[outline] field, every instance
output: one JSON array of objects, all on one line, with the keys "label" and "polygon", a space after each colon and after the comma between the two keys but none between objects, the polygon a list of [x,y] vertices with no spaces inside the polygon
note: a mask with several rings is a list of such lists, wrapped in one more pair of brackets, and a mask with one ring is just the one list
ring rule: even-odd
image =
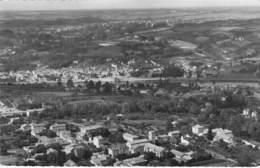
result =
[{"label": "field", "polygon": [[18,162],[18,158],[11,156],[0,156],[0,164],[7,165],[15,165],[16,162]]}]

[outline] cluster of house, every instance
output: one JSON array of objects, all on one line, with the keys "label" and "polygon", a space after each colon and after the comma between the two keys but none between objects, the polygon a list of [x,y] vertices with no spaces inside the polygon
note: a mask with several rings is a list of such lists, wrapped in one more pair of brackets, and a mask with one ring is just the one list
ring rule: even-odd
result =
[{"label": "cluster of house", "polygon": [[[230,130],[219,128],[215,128],[217,129],[212,129],[212,133],[214,134],[213,142],[220,142],[218,141],[222,140],[228,144],[228,145],[233,146],[235,145],[234,137],[232,131]],[[207,134],[208,133],[208,129],[207,126],[205,126],[197,124],[198,125],[193,126],[192,129],[192,133],[198,136],[203,136]]]},{"label": "cluster of house", "polygon": [[245,108],[243,111],[242,116],[246,117],[244,118],[249,118],[250,120],[250,118],[255,120],[258,121],[258,119],[259,115],[257,110],[253,110],[248,108]]},{"label": "cluster of house", "polygon": [[[8,73],[0,73],[0,79],[5,80],[9,79],[13,79],[13,82],[22,83],[57,83],[58,80],[61,80],[62,83],[66,83],[69,79],[76,83],[84,82],[84,81],[92,79],[106,80],[111,79],[110,81],[114,81],[113,79],[118,76],[125,77],[131,77],[131,73],[140,70],[137,68],[133,68],[132,65],[133,62],[130,61],[129,63],[125,64],[124,63],[116,64],[111,63],[109,66],[95,67],[96,66],[91,67],[81,68],[75,67],[71,67],[59,69],[51,69],[45,66],[38,67],[34,70],[30,71],[26,70],[22,70],[14,72],[12,71]],[[157,63],[153,61],[146,61],[146,64],[151,66],[150,70],[152,74],[161,74],[163,70],[162,66]],[[73,61],[77,64],[78,64],[78,61]]]},{"label": "cluster of house", "polygon": [[[173,131],[168,133],[168,135],[156,135],[155,131],[149,131],[148,138],[140,138],[139,136],[128,133],[123,133],[123,138],[127,143],[120,143],[112,144],[108,142],[106,138],[102,137],[101,135],[90,137],[86,140],[84,136],[91,132],[94,132],[99,129],[104,128],[102,125],[96,125],[84,126],[80,127],[80,131],[76,133],[76,135],[72,137],[72,133],[66,129],[66,124],[54,124],[49,127],[49,129],[56,133],[57,137],[51,138],[44,136],[39,136],[46,128],[46,124],[42,123],[38,124],[33,123],[31,124],[24,124],[19,128],[23,131],[31,131],[31,135],[35,136],[39,141],[33,146],[26,146],[22,149],[29,153],[38,145],[41,144],[46,146],[54,143],[58,143],[63,146],[63,150],[67,155],[74,149],[78,147],[78,142],[82,142],[88,144],[93,144],[96,148],[107,149],[108,152],[106,154],[103,149],[102,152],[93,153],[90,160],[91,163],[96,166],[104,166],[108,164],[111,158],[115,158],[119,155],[124,154],[134,154],[138,153],[151,152],[155,154],[155,156],[159,158],[164,157],[165,153],[167,150],[166,148],[154,144],[155,140],[166,141],[178,142],[181,136],[180,131]],[[119,166],[126,166],[141,165],[147,162],[141,154],[140,156],[115,162],[114,165]],[[36,156],[31,156],[33,157],[27,159],[35,161]],[[56,152],[53,150],[49,150],[46,152]],[[73,164],[70,160],[68,163]]]},{"label": "cluster of house", "polygon": [[[26,146],[22,149],[28,153],[32,152],[35,147],[40,144],[47,146],[51,144],[58,143],[63,146],[63,150],[66,154],[70,154],[73,150],[83,147],[78,144],[91,144],[102,151],[93,153],[90,159],[90,163],[96,166],[105,166],[110,164],[111,159],[116,159],[114,166],[126,166],[145,165],[148,161],[144,158],[144,153],[152,153],[159,158],[163,158],[168,151],[175,155],[175,160],[181,163],[191,161],[196,151],[180,151],[175,148],[169,148],[162,146],[158,146],[156,142],[160,144],[164,144],[164,142],[169,142],[177,147],[179,145],[188,146],[194,142],[194,135],[199,136],[206,136],[209,130],[206,125],[199,125],[199,124],[192,126],[192,131],[193,135],[186,134],[182,134],[179,130],[171,131],[166,134],[159,134],[154,130],[149,130],[147,136],[145,137],[126,132],[121,135],[125,141],[124,143],[115,142],[117,143],[110,142],[107,138],[100,135],[92,134],[101,129],[105,129],[103,125],[96,124],[98,125],[79,126],[80,131],[72,134],[72,132],[66,129],[66,124],[54,124],[49,127],[50,130],[56,133],[57,137],[51,138],[39,135],[46,129],[46,123],[34,124],[36,123],[26,124],[21,125],[20,130],[25,131],[31,131],[31,135],[35,136],[39,141],[33,146]],[[212,142],[216,142],[223,141],[230,146],[236,145],[232,131],[220,128],[210,130],[212,131],[213,138]],[[137,153],[141,155],[122,160],[117,160],[118,155],[124,155],[137,154]],[[255,143],[244,140],[243,142],[247,145],[259,148],[259,144],[256,145]],[[72,160],[68,160],[64,165],[77,165]],[[36,155],[29,158],[29,160],[36,160]],[[172,126],[176,126],[177,122],[172,122]],[[46,152],[56,152],[50,149]]]},{"label": "cluster of house", "polygon": [[79,68],[73,67],[64,68],[55,70],[56,69],[51,69],[44,66],[45,67],[39,67],[32,71],[22,71],[24,70],[13,72],[5,73],[1,73],[0,75],[0,79],[6,79],[10,78],[15,79],[16,82],[21,83],[55,83],[59,80],[60,80],[64,83],[65,83],[70,79],[74,81],[75,82],[83,82],[88,79],[95,78],[106,78],[118,76],[119,74],[128,75],[131,70],[128,66],[120,66],[120,68],[117,68],[117,65],[111,64],[110,66],[105,69],[103,68],[100,69],[96,67]]}]

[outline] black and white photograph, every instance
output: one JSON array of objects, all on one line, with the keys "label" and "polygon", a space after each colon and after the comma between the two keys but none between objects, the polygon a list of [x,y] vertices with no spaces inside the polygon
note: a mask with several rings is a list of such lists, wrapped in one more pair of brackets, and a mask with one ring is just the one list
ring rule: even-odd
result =
[{"label": "black and white photograph", "polygon": [[260,166],[260,0],[0,0],[0,167],[20,166],[97,167],[256,167]]}]

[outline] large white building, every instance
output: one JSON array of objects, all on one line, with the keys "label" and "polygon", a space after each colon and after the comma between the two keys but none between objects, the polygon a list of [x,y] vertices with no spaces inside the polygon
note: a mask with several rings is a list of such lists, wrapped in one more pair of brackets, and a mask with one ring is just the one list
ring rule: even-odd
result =
[{"label": "large white building", "polygon": [[155,154],[157,158],[158,156],[159,158],[164,156],[165,148],[149,143],[146,143],[144,147],[144,152],[151,152]]},{"label": "large white building", "polygon": [[118,167],[122,166],[120,167],[124,167],[129,166],[127,167],[134,166],[140,166],[146,163],[148,161],[146,160],[145,160],[143,155],[141,155],[141,156],[133,158],[126,159],[121,161],[116,161],[118,162],[114,163],[114,166]]},{"label": "large white building", "polygon": [[63,140],[70,143],[72,143],[76,140],[72,137],[71,131],[60,131],[56,133],[58,134],[57,135]]},{"label": "large white building", "polygon": [[58,132],[62,131],[66,131],[66,124],[59,124],[55,123],[55,124],[50,126],[50,130],[51,130],[57,133]]},{"label": "large white building", "polygon": [[192,127],[192,133],[198,135],[198,136],[202,136],[208,132],[208,128],[207,128],[204,126],[198,125],[196,125]]},{"label": "large white building", "polygon": [[233,141],[234,135],[233,137],[232,131],[228,130],[225,129],[225,130],[221,128],[217,128],[219,129],[213,129],[212,132],[216,134],[213,140],[214,141],[218,141],[222,140],[230,145],[234,145],[234,139]]},{"label": "large white building", "polygon": [[127,133],[124,133],[123,136],[124,139],[129,142],[137,140],[139,137],[138,136]]},{"label": "large white building", "polygon": [[45,124],[38,124],[32,123],[31,126],[31,134],[35,136],[35,135],[41,133],[44,129],[45,131]]},{"label": "large white building", "polygon": [[130,152],[132,153],[143,152],[144,150],[144,148],[145,144],[150,142],[150,140],[146,139],[140,139],[136,140],[127,142],[127,144],[126,144],[129,149]]},{"label": "large white building", "polygon": [[93,153],[93,156],[92,154],[90,162],[96,166],[106,166],[109,162],[109,156],[101,153]]},{"label": "large white building", "polygon": [[193,159],[192,155],[195,153],[193,151],[187,152],[183,152],[173,149],[172,148],[171,153],[175,155],[176,160],[179,162],[187,162]]},{"label": "large white building", "polygon": [[80,130],[82,134],[84,134],[88,132],[93,131],[104,127],[101,125],[92,125],[88,126],[80,127]]},{"label": "large white building", "polygon": [[113,158],[117,156],[118,155],[122,154],[126,154],[130,152],[129,151],[128,147],[124,144],[115,144],[117,145],[112,145],[109,149],[108,147],[108,152]]},{"label": "large white building", "polygon": [[31,130],[31,126],[28,124],[24,124],[20,126],[20,130],[24,131],[25,132],[26,131],[30,131]]},{"label": "large white building", "polygon": [[92,141],[94,145],[98,148],[101,148],[103,145],[104,140],[102,136],[95,136],[97,137],[93,137],[93,141]]},{"label": "large white building", "polygon": [[153,142],[155,141],[156,137],[156,135],[155,131],[149,131],[148,134],[148,139]]}]

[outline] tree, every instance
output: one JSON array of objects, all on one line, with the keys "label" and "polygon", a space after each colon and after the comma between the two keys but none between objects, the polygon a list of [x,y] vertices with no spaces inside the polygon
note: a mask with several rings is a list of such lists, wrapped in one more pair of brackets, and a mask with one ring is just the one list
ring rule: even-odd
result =
[{"label": "tree", "polygon": [[230,128],[234,135],[240,137],[242,132],[243,121],[243,117],[240,115],[234,115],[236,116],[232,116],[230,119]]},{"label": "tree", "polygon": [[101,81],[98,81],[97,83],[96,81],[95,88],[97,91],[98,92],[99,92],[102,84]]},{"label": "tree", "polygon": [[172,120],[170,119],[168,119],[166,125],[166,129],[167,131],[171,131],[173,128],[172,124]]},{"label": "tree", "polygon": [[74,152],[73,152],[76,158],[78,158],[80,160],[84,160],[84,159],[88,160],[92,155],[92,152],[84,147],[82,147],[74,149]]},{"label": "tree", "polygon": [[111,93],[112,91],[112,85],[110,83],[106,82],[103,86],[104,88],[104,92],[107,93]]},{"label": "tree", "polygon": [[87,79],[85,82],[85,87],[88,88],[88,83],[89,83]]},{"label": "tree", "polygon": [[35,154],[38,153],[45,153],[47,150],[45,146],[43,145],[40,145],[36,146],[36,148],[31,152]]},{"label": "tree", "polygon": [[88,89],[90,90],[94,89],[95,85],[93,81],[91,79],[88,83]]},{"label": "tree", "polygon": [[245,152],[240,152],[237,156],[238,166],[250,166],[250,164],[252,161],[251,157]]},{"label": "tree", "polygon": [[7,149],[8,151],[9,147],[7,144],[1,142],[0,145],[0,154],[2,155],[6,155],[7,153]]},{"label": "tree", "polygon": [[59,143],[55,143],[51,144],[47,147],[50,148],[54,149],[58,151],[59,151],[63,148],[62,147]]},{"label": "tree", "polygon": [[63,87],[61,79],[58,79],[57,84],[59,88],[62,88]]},{"label": "tree", "polygon": [[151,152],[148,152],[144,154],[144,159],[148,161],[151,161],[155,159],[156,158],[155,154]]},{"label": "tree", "polygon": [[169,66],[165,68],[165,73],[163,74],[169,77],[182,77],[184,74],[184,72],[181,68],[174,65],[170,66]]},{"label": "tree", "polygon": [[207,133],[207,139],[211,141],[212,140],[213,140],[212,128],[210,126]]},{"label": "tree", "polygon": [[69,88],[73,88],[74,86],[73,80],[71,79],[70,78],[67,82],[67,87]]},{"label": "tree", "polygon": [[248,132],[251,137],[252,138],[257,141],[260,141],[260,123],[252,123],[249,127],[249,128]]}]

